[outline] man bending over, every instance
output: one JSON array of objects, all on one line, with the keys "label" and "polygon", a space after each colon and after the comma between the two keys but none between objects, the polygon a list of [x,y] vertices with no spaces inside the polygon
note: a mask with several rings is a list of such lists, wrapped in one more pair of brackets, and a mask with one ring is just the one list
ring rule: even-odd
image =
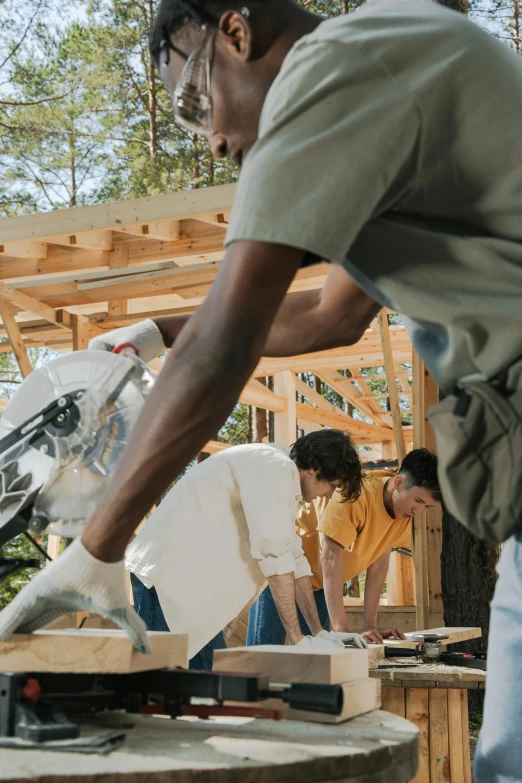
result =
[{"label": "man bending over", "polygon": [[[228,448],[191,469],[175,485],[144,525],[126,552],[126,567],[131,570],[136,609],[150,630],[185,632],[189,633],[189,654],[191,668],[211,669],[213,649],[226,647],[224,633],[232,633],[234,621],[268,584],[279,620],[292,645],[332,648],[355,635],[329,634],[321,625],[313,598],[310,567],[295,529],[295,520],[301,504],[319,498],[331,498],[335,491],[348,500],[357,497],[361,489],[361,468],[357,453],[348,434],[335,430],[324,430],[301,437],[288,451],[276,445],[254,444]],[[299,626],[296,603],[306,619],[310,635],[304,636]]]},{"label": "man bending over", "polygon": [[[360,632],[365,641],[371,643],[382,643],[385,638],[405,638],[403,633],[394,628],[377,628],[377,616],[380,598],[387,574],[392,547],[409,548],[411,541],[411,519],[441,501],[437,477],[437,460],[435,455],[426,449],[415,449],[407,455],[398,471],[374,471],[363,476],[360,496],[350,502],[336,491],[331,501],[325,498],[302,507],[296,525],[302,541],[304,551],[312,570],[312,584],[319,615],[325,628],[329,622],[334,632],[348,632],[343,596],[343,584],[366,570],[366,581],[364,593],[364,629]],[[265,590],[249,612],[247,644],[279,644],[284,642],[284,629],[280,621],[270,592]]]}]

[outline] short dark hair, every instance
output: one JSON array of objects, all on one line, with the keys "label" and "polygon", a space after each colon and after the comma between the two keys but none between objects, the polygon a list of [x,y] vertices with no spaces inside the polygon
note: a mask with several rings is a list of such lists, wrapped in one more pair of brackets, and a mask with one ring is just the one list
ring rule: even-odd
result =
[{"label": "short dark hair", "polygon": [[171,37],[175,35],[187,24],[194,24],[198,26],[217,27],[221,16],[226,10],[239,10],[244,7],[247,1],[249,6],[259,4],[261,0],[162,0],[153,28],[150,40],[150,49],[152,57],[157,63],[165,41],[169,41]]},{"label": "short dark hair", "polygon": [[360,459],[348,432],[332,429],[324,429],[319,431],[310,433],[298,439],[292,446],[290,455],[298,468],[305,470],[312,469],[318,471],[317,476],[318,480],[334,481],[341,480],[340,493],[345,501],[355,501],[361,493],[362,471]]},{"label": "short dark hair", "polygon": [[420,448],[413,450],[406,455],[399,469],[399,474],[406,477],[406,488],[410,488],[414,486],[422,487],[431,492],[434,499],[438,502],[442,502],[442,497],[438,481],[437,470],[437,457],[431,450],[424,448]]}]

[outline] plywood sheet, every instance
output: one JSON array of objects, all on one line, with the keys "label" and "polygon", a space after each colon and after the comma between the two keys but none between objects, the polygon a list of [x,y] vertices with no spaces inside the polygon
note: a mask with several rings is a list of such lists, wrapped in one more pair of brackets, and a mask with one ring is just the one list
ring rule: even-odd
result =
[{"label": "plywood sheet", "polygon": [[188,640],[185,634],[149,632],[148,637],[153,651],[146,655],[136,651],[124,631],[99,629],[58,629],[38,631],[32,634],[16,634],[0,644],[0,671],[17,672],[100,673],[128,673],[175,666],[188,666],[187,656]]},{"label": "plywood sheet", "polygon": [[311,651],[282,645],[258,645],[260,646],[241,647],[215,651],[213,669],[217,671],[267,674],[272,682],[283,683],[299,682],[306,683],[340,684],[368,677],[368,650],[350,649],[328,652]]}]

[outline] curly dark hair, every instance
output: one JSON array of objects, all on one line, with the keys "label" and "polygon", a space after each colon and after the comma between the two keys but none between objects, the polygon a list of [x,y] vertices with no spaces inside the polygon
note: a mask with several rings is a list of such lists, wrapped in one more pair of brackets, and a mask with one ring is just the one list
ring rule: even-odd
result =
[{"label": "curly dark hair", "polygon": [[344,501],[356,501],[360,495],[363,475],[358,454],[348,432],[333,429],[325,429],[305,435],[298,439],[292,446],[290,455],[297,467],[306,470],[312,469],[318,471],[317,480],[335,481],[339,480],[342,482],[339,489]]},{"label": "curly dark hair", "polygon": [[421,448],[413,450],[406,455],[400,467],[399,474],[406,476],[406,488],[408,489],[414,486],[422,487],[430,491],[436,501],[441,502],[442,497],[438,481],[437,470],[437,457],[431,450],[424,448]]},{"label": "curly dark hair", "polygon": [[[154,25],[149,44],[152,57],[157,63],[163,46],[187,24],[194,24],[200,27],[204,26],[218,28],[220,16],[227,10],[241,10],[245,5],[245,0],[162,0]],[[248,6],[267,6],[266,0],[248,0]]]}]

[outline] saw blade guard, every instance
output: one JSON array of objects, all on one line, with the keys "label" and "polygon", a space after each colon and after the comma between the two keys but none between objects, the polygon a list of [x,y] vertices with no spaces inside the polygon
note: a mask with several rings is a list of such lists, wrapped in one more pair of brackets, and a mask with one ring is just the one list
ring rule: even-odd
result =
[{"label": "saw blade guard", "polygon": [[95,510],[110,481],[145,401],[154,383],[154,377],[147,366],[137,357],[100,351],[89,350],[73,352],[32,371],[6,408],[0,420],[0,439],[54,402],[64,405],[64,410],[40,427],[37,433],[0,455],[0,472],[12,474],[15,463],[18,483],[23,479],[26,485],[40,484],[32,509],[32,518],[42,520],[42,527],[49,534],[71,537],[81,534],[84,524]]}]

